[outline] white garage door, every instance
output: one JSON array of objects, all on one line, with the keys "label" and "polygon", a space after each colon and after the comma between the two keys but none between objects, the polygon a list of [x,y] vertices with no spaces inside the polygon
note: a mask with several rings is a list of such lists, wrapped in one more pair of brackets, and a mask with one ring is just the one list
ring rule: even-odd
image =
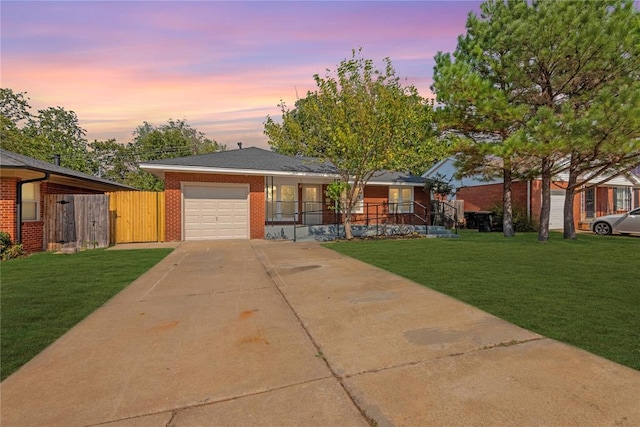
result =
[{"label": "white garage door", "polygon": [[549,229],[563,229],[564,208],[565,198],[566,195],[565,190],[551,190],[550,214],[549,223]]},{"label": "white garage door", "polygon": [[184,240],[249,239],[248,212],[249,205],[248,200],[248,187],[240,186],[183,185],[184,207]]}]

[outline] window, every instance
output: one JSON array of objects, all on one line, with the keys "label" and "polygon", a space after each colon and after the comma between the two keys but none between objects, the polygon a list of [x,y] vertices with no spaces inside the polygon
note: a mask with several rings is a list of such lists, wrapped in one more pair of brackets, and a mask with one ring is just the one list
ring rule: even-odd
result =
[{"label": "window", "polygon": [[[359,214],[364,213],[364,190],[358,192],[357,200],[355,202],[351,210],[351,214]],[[347,195],[346,191],[343,191],[341,195],[340,206],[344,207],[346,205]],[[338,207],[338,203],[335,203],[336,210]]]},{"label": "window", "polygon": [[413,187],[389,187],[389,208],[391,212],[398,213],[413,213]]},{"label": "window", "polygon": [[586,214],[586,218],[595,218],[595,188],[591,187],[584,191],[584,211]]},{"label": "window", "polygon": [[359,191],[357,199],[352,209],[352,213],[364,213],[364,190],[360,191]]},{"label": "window", "polygon": [[22,221],[37,221],[39,218],[40,194],[39,187],[39,183],[27,183],[22,185]]},{"label": "window", "polygon": [[276,184],[274,185],[268,185],[266,190],[267,200],[267,220],[277,220],[290,221],[295,219],[297,202],[297,185]]},{"label": "window", "polygon": [[613,207],[614,211],[627,211],[631,209],[631,187],[617,187],[613,189]]}]

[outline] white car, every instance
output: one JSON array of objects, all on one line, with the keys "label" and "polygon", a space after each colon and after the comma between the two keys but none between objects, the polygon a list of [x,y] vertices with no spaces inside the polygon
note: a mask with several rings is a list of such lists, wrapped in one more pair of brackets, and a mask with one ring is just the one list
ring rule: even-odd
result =
[{"label": "white car", "polygon": [[626,234],[640,234],[640,208],[635,209],[623,214],[616,214],[604,216],[595,219],[590,226],[591,230],[597,234],[602,235],[608,235],[613,233]]}]

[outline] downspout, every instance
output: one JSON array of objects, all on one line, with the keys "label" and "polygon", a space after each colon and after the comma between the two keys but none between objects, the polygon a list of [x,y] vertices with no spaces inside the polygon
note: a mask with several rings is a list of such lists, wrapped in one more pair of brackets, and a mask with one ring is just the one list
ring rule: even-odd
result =
[{"label": "downspout", "polygon": [[16,244],[22,244],[22,187],[24,184],[43,181],[48,180],[50,176],[49,172],[45,172],[45,174],[43,177],[22,181],[17,182],[16,187]]}]

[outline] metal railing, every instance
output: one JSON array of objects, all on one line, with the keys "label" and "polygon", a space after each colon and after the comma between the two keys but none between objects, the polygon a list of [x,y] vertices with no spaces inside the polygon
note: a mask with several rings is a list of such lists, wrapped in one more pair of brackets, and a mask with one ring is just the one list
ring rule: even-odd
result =
[{"label": "metal railing", "polygon": [[[442,201],[432,206],[436,206],[438,210],[432,210],[417,201],[410,202],[397,203],[383,202],[377,203],[365,202],[356,207],[351,215],[351,225],[371,227],[371,231],[375,230],[375,235],[381,235],[387,233],[389,226],[411,226],[425,226],[440,225],[457,230],[458,222],[456,207]],[[267,216],[265,225],[289,225],[293,227],[293,241],[297,240],[297,229],[302,227],[319,226],[335,226],[336,233],[340,234],[344,214],[339,210],[318,202],[291,202],[269,201],[266,210]],[[291,209],[291,203],[300,208],[297,210]],[[289,207],[285,210],[281,208]]]},{"label": "metal railing", "polygon": [[454,229],[457,235],[460,222],[457,207],[445,201],[431,200],[432,211],[431,212],[431,225],[438,226],[443,226],[446,228]]}]

